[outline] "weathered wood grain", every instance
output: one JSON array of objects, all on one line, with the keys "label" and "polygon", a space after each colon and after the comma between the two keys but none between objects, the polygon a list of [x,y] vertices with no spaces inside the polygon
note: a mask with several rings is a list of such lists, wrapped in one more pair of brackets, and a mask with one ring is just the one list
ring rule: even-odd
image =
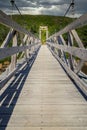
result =
[{"label": "weathered wood grain", "polygon": [[60,59],[62,58],[60,58],[49,48],[52,53],[60,63],[66,71],[68,74],[75,82],[79,87],[84,94],[85,94],[85,95],[87,99],[87,86],[84,82],[84,81],[79,78],[78,75],[75,74],[66,64],[67,63],[65,63]]},{"label": "weathered wood grain", "polygon": [[73,47],[72,45],[72,47],[65,45],[61,45],[53,43],[51,43],[47,42],[47,44],[56,48],[63,50],[64,52],[68,52],[68,53],[81,59],[85,61],[87,61],[87,49],[83,48]]},{"label": "weathered wood grain", "polygon": [[37,42],[36,44],[28,45],[29,46],[26,45],[13,47],[0,48],[0,59],[3,59],[10,56],[18,53],[26,50],[34,46],[38,46],[39,44]]},{"label": "weathered wood grain", "polygon": [[[24,72],[21,77],[21,73],[16,79],[16,84],[15,81],[15,76],[13,79],[13,83],[9,85],[9,82],[6,86],[7,89],[6,92],[8,96],[4,100],[3,99],[0,104],[2,111],[0,111],[1,118],[0,129],[2,130],[6,128],[6,130],[86,130],[87,128],[87,103],[86,101],[79,92],[78,90],[66,74],[60,65],[52,55],[48,49],[47,46],[42,46],[36,59],[29,73],[28,70],[24,71]],[[5,88],[1,90],[1,95],[3,95]],[[28,74],[25,81],[24,77],[28,72]],[[18,95],[19,91],[20,93],[18,97]],[[2,100],[4,97],[4,96],[0,96],[3,97]],[[8,93],[9,91],[10,95]],[[12,93],[12,98],[11,96]]]}]

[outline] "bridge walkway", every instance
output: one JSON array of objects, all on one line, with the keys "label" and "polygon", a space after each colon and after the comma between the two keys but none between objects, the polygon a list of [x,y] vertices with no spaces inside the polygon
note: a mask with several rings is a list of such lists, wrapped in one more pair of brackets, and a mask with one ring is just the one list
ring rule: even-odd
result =
[{"label": "bridge walkway", "polygon": [[76,87],[72,82],[63,69],[60,65],[52,55],[46,45],[40,47],[40,49],[36,59],[30,71],[29,68],[24,68],[24,70],[19,73],[14,77],[9,82],[0,92],[1,97],[0,108],[0,130],[52,130],[87,130],[87,103],[85,99],[80,93]]}]

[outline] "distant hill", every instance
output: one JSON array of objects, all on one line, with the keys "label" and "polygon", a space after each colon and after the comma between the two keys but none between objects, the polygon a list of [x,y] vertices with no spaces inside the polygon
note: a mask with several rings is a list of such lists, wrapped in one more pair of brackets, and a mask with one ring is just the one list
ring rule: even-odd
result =
[{"label": "distant hill", "polygon": [[27,29],[31,31],[33,33],[34,33],[38,34],[39,28],[39,26],[48,26],[49,31],[50,35],[54,33],[55,31],[59,31],[60,29],[64,27],[71,22],[72,22],[72,19],[70,18],[60,17],[62,16],[58,17],[60,16],[56,17],[58,16],[50,16],[44,15],[46,16],[42,15],[23,15],[22,17],[17,15],[15,15],[14,17],[13,15],[13,20],[14,20],[23,26]]},{"label": "distant hill", "polygon": [[[17,15],[13,15],[12,17],[14,21],[15,21],[25,28],[30,31],[37,36],[38,36],[39,30],[39,26],[48,26],[49,31],[49,35],[51,35],[56,32],[57,32],[73,21],[75,20],[67,17],[57,16],[38,15],[23,15],[21,16]],[[87,42],[86,43],[87,39],[86,41],[87,28],[86,30],[87,27],[83,27],[82,29],[78,29],[78,33],[82,40],[85,45],[86,46],[87,46],[86,44]],[[6,28],[2,25],[0,25],[0,45],[5,38],[8,31],[8,28]],[[43,37],[44,39],[44,36]]]}]

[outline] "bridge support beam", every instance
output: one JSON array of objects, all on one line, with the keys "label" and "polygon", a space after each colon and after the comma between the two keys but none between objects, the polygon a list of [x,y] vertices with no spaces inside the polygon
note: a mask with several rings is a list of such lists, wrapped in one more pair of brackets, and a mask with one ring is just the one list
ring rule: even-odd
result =
[{"label": "bridge support beam", "polygon": [[[16,67],[17,58],[17,54],[14,54],[11,58],[10,71],[10,72],[14,70]],[[13,47],[17,46],[17,33],[16,33],[13,38]]]},{"label": "bridge support beam", "polygon": [[[76,31],[75,30],[71,30],[71,32],[77,43],[79,47],[84,48],[84,46]],[[84,64],[84,60],[80,60],[80,63],[79,61],[78,65],[75,70],[75,73],[78,73],[80,71]]]},{"label": "bridge support beam", "polygon": [[[68,34],[68,46],[73,46],[73,37],[70,31]],[[70,53],[69,55],[69,59],[68,59],[71,70],[74,70],[73,63],[73,57]]]}]

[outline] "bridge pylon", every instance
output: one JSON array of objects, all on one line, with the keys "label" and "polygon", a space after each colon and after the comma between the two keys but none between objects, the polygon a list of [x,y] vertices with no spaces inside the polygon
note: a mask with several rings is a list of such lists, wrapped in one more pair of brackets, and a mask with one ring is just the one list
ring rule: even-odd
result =
[{"label": "bridge pylon", "polygon": [[40,26],[39,29],[39,37],[40,41],[42,38],[42,34],[41,34],[44,29],[46,32],[46,41],[48,38],[48,27],[46,26]]}]

